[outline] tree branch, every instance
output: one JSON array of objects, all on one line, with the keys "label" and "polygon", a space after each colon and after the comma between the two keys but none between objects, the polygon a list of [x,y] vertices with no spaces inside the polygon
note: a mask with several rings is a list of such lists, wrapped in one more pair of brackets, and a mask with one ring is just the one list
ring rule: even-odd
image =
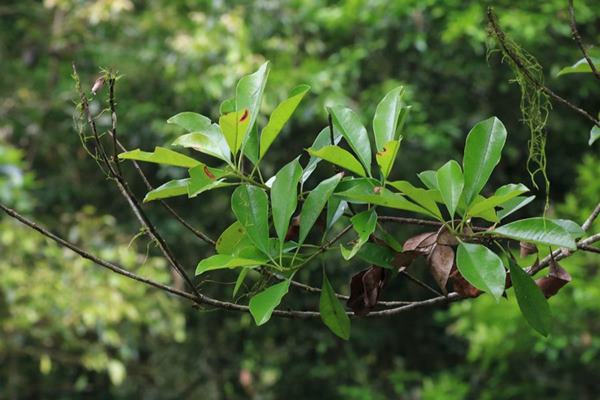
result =
[{"label": "tree branch", "polygon": [[577,28],[574,8],[573,4],[573,0],[568,0],[568,4],[570,19],[570,25],[573,39],[574,39],[591,69],[593,74],[596,78],[600,80],[600,73],[597,69],[587,50],[583,44],[582,39]]}]

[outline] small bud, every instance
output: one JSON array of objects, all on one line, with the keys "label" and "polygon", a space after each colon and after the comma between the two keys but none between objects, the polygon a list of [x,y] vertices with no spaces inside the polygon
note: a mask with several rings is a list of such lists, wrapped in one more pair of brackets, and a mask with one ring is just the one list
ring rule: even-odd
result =
[{"label": "small bud", "polygon": [[92,87],[91,91],[93,95],[94,95],[103,88],[104,82],[105,81],[104,76],[100,76],[102,77],[97,78]]}]

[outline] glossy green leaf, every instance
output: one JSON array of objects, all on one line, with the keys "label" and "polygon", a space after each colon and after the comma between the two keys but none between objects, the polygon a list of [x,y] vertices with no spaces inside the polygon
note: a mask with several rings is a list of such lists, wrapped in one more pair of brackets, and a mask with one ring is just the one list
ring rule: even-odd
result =
[{"label": "glossy green leaf", "polygon": [[[326,146],[331,145],[337,145],[342,137],[338,130],[334,127],[333,131],[334,135],[333,142],[332,144],[331,137],[330,127],[325,127],[327,128],[322,129],[315,139],[310,149],[318,150]],[[301,181],[303,183],[309,178],[314,171],[317,165],[321,159],[318,157],[311,156],[305,168],[302,176]]]},{"label": "glossy green leaf", "polygon": [[435,218],[435,215],[418,205],[406,199],[402,195],[391,192],[385,188],[366,185],[358,185],[342,192],[335,193],[335,195],[350,202],[368,203],[382,206],[397,209],[415,212]]},{"label": "glossy green leaf", "polygon": [[323,281],[319,306],[320,315],[323,322],[332,332],[344,340],[348,340],[350,336],[350,329],[351,325],[350,320],[338,298],[336,297],[335,292],[330,283],[326,275],[325,271],[323,271]]},{"label": "glossy green leaf", "polygon": [[226,140],[217,124],[213,124],[201,131],[197,131],[187,134],[181,136],[174,141],[172,145],[177,146],[181,146],[186,148],[190,148],[217,158],[230,163],[230,151]]},{"label": "glossy green leaf", "polygon": [[339,166],[349,171],[361,176],[366,176],[366,172],[360,162],[348,151],[338,146],[329,145],[317,150],[311,148],[307,149],[308,153],[313,157],[317,157]]},{"label": "glossy green leaf", "polygon": [[427,170],[417,174],[418,177],[421,181],[428,189],[437,190],[437,186],[436,171],[431,170]]},{"label": "glossy green leaf", "polygon": [[119,159],[125,159],[155,163],[160,164],[191,168],[192,167],[202,164],[201,162],[177,152],[161,147],[156,147],[153,152],[145,152],[138,149],[118,154]]},{"label": "glossy green leaf", "polygon": [[431,213],[431,215],[440,220],[443,218],[436,203],[435,198],[430,191],[420,188],[414,187],[409,181],[394,181],[389,183],[389,185],[398,190],[422,207]]},{"label": "glossy green leaf", "polygon": [[504,292],[506,277],[506,271],[500,258],[485,246],[479,244],[461,243],[458,247],[456,259],[457,267],[462,276],[475,287],[489,293],[498,301]]},{"label": "glossy green leaf", "polygon": [[506,140],[507,133],[505,127],[497,117],[493,117],[478,123],[472,128],[467,137],[464,152],[463,164],[464,178],[464,189],[463,194],[465,203],[468,207],[485,185],[490,177],[493,170],[500,160],[503,147]]},{"label": "glossy green leaf", "polygon": [[398,141],[400,133],[397,133],[398,122],[402,108],[401,98],[404,91],[404,87],[397,87],[386,94],[377,106],[373,120],[373,128],[377,153],[378,152],[382,152],[387,144],[392,141]]},{"label": "glossy green leaf", "polygon": [[219,120],[219,125],[225,139],[232,154],[235,155],[239,151],[246,136],[247,132],[249,132],[250,116],[250,112],[247,108],[243,110],[222,115]]},{"label": "glossy green leaf", "polygon": [[250,301],[249,305],[250,311],[254,319],[257,326],[263,325],[265,323],[270,319],[273,312],[287,293],[289,289],[290,280],[285,280],[268,288],[253,296]]},{"label": "glossy green leaf", "polygon": [[509,260],[509,267],[511,280],[520,310],[530,326],[544,336],[548,335],[551,329],[552,317],[549,305],[544,295],[533,279],[519,266],[515,263]]},{"label": "glossy green leaf", "polygon": [[386,179],[390,174],[400,147],[401,138],[398,140],[394,140],[386,143],[381,150],[376,153],[376,161],[380,168],[383,178]]},{"label": "glossy green leaf", "polygon": [[302,244],[323,210],[341,179],[343,175],[339,173],[323,181],[309,193],[303,205],[300,217],[300,223],[298,244]]},{"label": "glossy green leaf", "polygon": [[258,164],[259,156],[259,144],[260,140],[259,135],[257,124],[256,123],[250,131],[246,139],[246,141],[243,147],[243,153],[250,162],[254,165]]},{"label": "glossy green leaf", "polygon": [[486,210],[493,209],[522,194],[530,190],[525,185],[521,184],[508,184],[497,189],[494,195],[481,201],[475,203],[469,208],[468,213],[471,215],[475,215],[480,214]]},{"label": "glossy green leaf", "polygon": [[[244,131],[240,132],[242,139],[247,138],[250,131],[254,126],[259,112],[265,87],[270,69],[268,61],[261,65],[257,71],[241,78],[236,87],[236,95],[235,99],[236,105],[236,111],[249,110],[249,121]],[[242,146],[243,148],[246,142]]]},{"label": "glossy green leaf", "polygon": [[[562,68],[558,73],[557,76],[568,75],[566,74],[583,73],[591,73],[592,69],[585,58],[582,58],[574,64],[570,66]],[[592,61],[595,65],[600,65],[600,58],[591,57]]]},{"label": "glossy green leaf", "polygon": [[182,112],[168,119],[167,123],[171,124],[175,124],[183,128],[189,132],[193,132],[205,130],[207,128],[211,125],[211,120],[207,117],[197,113],[191,112]]},{"label": "glossy green leaf", "polygon": [[569,234],[573,239],[577,239],[581,238],[585,236],[585,232],[580,225],[573,221],[564,219],[553,219],[552,221],[560,226],[569,233]]},{"label": "glossy green leaf", "polygon": [[590,132],[590,136],[588,144],[591,146],[599,137],[600,139],[600,127],[594,125],[591,130]]},{"label": "glossy green leaf", "polygon": [[[367,242],[361,247],[356,256],[368,264],[380,266],[380,267],[394,269],[393,263],[395,256],[395,252],[389,248],[385,246],[370,242]],[[401,246],[400,249],[401,252]]]},{"label": "glossy green leaf", "polygon": [[563,247],[573,250],[577,248],[574,240],[569,233],[561,226],[552,220],[539,217],[515,221],[497,228],[492,233],[516,240],[552,246]]},{"label": "glossy green leaf", "polygon": [[248,243],[248,239],[246,235],[246,231],[242,224],[237,220],[222,232],[216,242],[215,248],[218,254],[228,254],[232,255],[236,253],[244,243]]},{"label": "glossy green leaf", "polygon": [[236,281],[232,294],[232,298],[235,298],[245,279],[248,273],[251,269],[249,268],[244,268],[242,269],[241,269],[236,280]]},{"label": "glossy green leaf", "polygon": [[[476,212],[472,212],[469,214],[469,218],[480,218],[493,223],[497,223],[500,221],[498,217],[494,208],[487,208]],[[475,208],[478,204],[486,201],[488,199],[478,194],[472,202],[471,208]],[[462,197],[456,212],[464,216],[466,212],[464,204]]]},{"label": "glossy green leaf", "polygon": [[327,203],[327,210],[326,225],[325,232],[329,231],[334,224],[342,217],[344,213],[347,208],[347,202],[337,197],[332,196]]},{"label": "glossy green leaf", "polygon": [[377,222],[377,215],[374,209],[370,209],[355,215],[350,219],[354,230],[358,235],[358,239],[351,249],[347,249],[341,245],[341,252],[344,259],[348,260],[355,256],[360,249],[368,240],[370,236],[375,230]]},{"label": "glossy green leaf", "polygon": [[337,106],[327,108],[332,116],[333,123],[339,130],[354,152],[358,157],[367,173],[371,175],[371,159],[372,159],[370,143],[367,131],[360,121],[359,118],[351,109]]},{"label": "glossy green leaf", "polygon": [[273,111],[266,126],[264,127],[260,136],[260,154],[259,158],[262,159],[275,139],[279,134],[284,126],[290,118],[305,95],[310,90],[310,86],[306,85],[300,85],[295,88],[292,91],[289,98],[280,103]]},{"label": "glossy green leaf", "polygon": [[227,187],[233,185],[233,183],[224,182],[224,179],[218,179],[228,174],[223,170],[202,165],[189,169],[190,178],[188,182],[187,192],[190,198],[195,197],[200,194],[207,191],[219,188]]},{"label": "glossy green leaf", "polygon": [[235,112],[236,108],[235,101],[235,97],[233,97],[223,101],[220,106],[220,115],[222,115],[230,113]]},{"label": "glossy green leaf", "polygon": [[147,193],[143,200],[144,203],[155,200],[178,196],[187,194],[187,187],[190,179],[181,179],[179,180],[174,180],[170,181]]},{"label": "glossy green leaf", "polygon": [[262,189],[249,185],[241,185],[233,192],[231,200],[232,209],[238,220],[245,228],[248,236],[255,246],[265,254],[269,254],[268,241],[269,236],[268,221],[268,199],[267,195]]},{"label": "glossy green leaf", "polygon": [[232,269],[240,267],[252,267],[260,266],[268,261],[265,259],[248,259],[226,254],[217,254],[202,260],[197,266],[195,274],[199,275],[208,271],[224,269]]},{"label": "glossy green leaf", "polygon": [[523,197],[525,196],[519,196],[507,201],[501,205],[501,209],[497,213],[500,220],[515,212],[532,202],[535,198],[535,196]]},{"label": "glossy green leaf", "polygon": [[436,184],[442,198],[451,217],[453,218],[463,190],[464,184],[464,180],[460,165],[456,161],[452,160],[442,166],[436,173]]},{"label": "glossy green leaf", "polygon": [[271,188],[271,198],[272,214],[274,226],[281,245],[283,245],[284,240],[288,230],[290,219],[294,213],[297,207],[298,187],[299,181],[302,174],[302,169],[297,158],[281,168],[277,174]]}]

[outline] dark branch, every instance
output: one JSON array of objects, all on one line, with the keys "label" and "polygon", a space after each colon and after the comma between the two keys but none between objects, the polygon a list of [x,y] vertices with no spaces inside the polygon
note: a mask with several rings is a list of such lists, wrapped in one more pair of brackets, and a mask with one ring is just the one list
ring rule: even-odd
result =
[{"label": "dark branch", "polygon": [[600,73],[597,69],[587,50],[583,44],[582,39],[578,31],[573,3],[573,0],[568,0],[568,4],[570,19],[570,25],[573,39],[574,39],[591,69],[595,77],[600,80]]}]

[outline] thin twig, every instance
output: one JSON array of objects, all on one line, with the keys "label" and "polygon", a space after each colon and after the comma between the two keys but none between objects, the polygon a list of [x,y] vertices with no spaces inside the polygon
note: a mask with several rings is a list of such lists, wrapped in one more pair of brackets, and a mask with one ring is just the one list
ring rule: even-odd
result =
[{"label": "thin twig", "polygon": [[600,203],[598,203],[590,215],[582,225],[582,230],[587,231],[595,220],[600,214]]},{"label": "thin twig", "polygon": [[569,108],[588,119],[596,125],[600,127],[600,120],[594,118],[591,114],[560,96],[542,83],[535,79],[523,65],[519,58],[506,44],[506,39],[505,34],[498,23],[491,7],[488,7],[487,14],[488,20],[495,36],[503,51],[519,69],[526,78],[535,86],[557,102]]},{"label": "thin twig", "polygon": [[570,19],[570,25],[573,39],[574,39],[591,69],[593,74],[596,78],[600,80],[600,74],[583,43],[577,27],[574,8],[573,4],[573,0],[568,0],[568,4]]},{"label": "thin twig", "polygon": [[443,296],[443,294],[429,285],[410,274],[407,271],[403,270],[399,272],[401,273],[400,274],[406,277],[414,283],[439,296]]}]

